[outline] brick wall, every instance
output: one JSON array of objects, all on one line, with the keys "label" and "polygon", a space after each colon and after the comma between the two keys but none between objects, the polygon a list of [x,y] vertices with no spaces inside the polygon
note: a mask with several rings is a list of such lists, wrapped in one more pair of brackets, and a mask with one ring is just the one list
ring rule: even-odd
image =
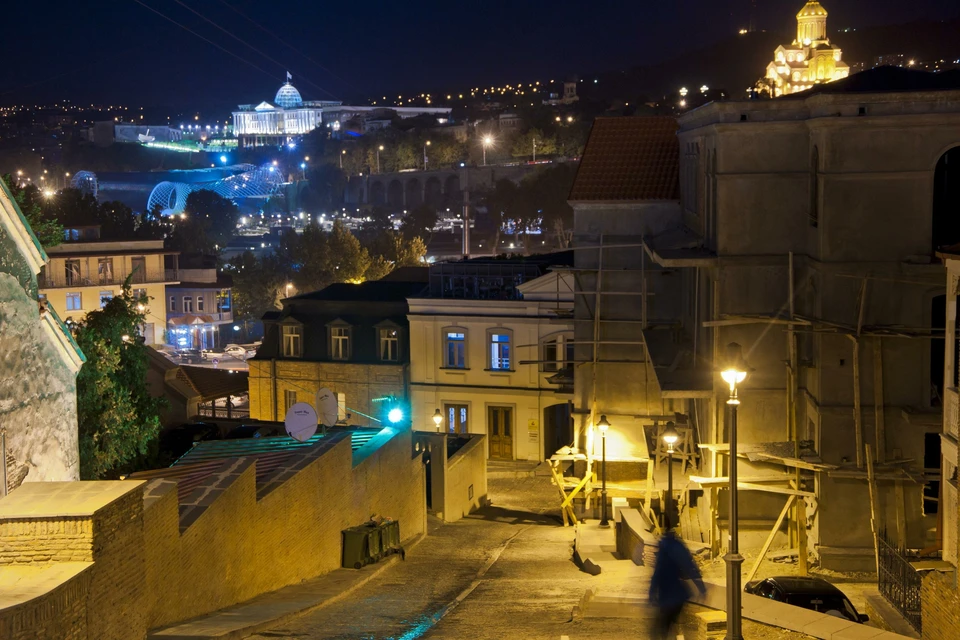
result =
[{"label": "brick wall", "polygon": [[934,571],[928,571],[923,579],[921,593],[923,640],[954,640],[960,636],[960,594],[957,589],[954,574],[944,574]]},{"label": "brick wall", "polygon": [[0,610],[0,637],[4,640],[87,640],[93,636],[88,636],[87,621],[87,598],[92,572],[91,567],[71,580],[54,588],[43,597],[30,600],[17,606]]},{"label": "brick wall", "polygon": [[32,518],[0,520],[0,565],[9,564],[26,564],[46,562],[85,562],[93,560],[93,521],[92,517]]}]

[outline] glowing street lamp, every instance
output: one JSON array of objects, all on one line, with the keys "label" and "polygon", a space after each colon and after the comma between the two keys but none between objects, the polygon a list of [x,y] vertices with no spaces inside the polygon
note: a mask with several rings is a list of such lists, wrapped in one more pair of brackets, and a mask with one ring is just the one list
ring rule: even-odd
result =
[{"label": "glowing street lamp", "polygon": [[342,171],[343,167],[343,157],[346,153],[346,149],[342,150],[341,151],[339,162],[339,166]]},{"label": "glowing street lamp", "polygon": [[489,135],[485,135],[482,140],[483,156],[483,166],[486,166],[487,162],[486,161],[486,153],[487,147],[491,146],[493,141],[492,137]]},{"label": "glowing street lamp", "polygon": [[598,527],[605,528],[609,528],[609,524],[607,512],[606,465],[606,440],[607,432],[611,426],[605,414],[602,414],[597,425],[601,432],[602,448],[602,469],[601,508],[601,520]]},{"label": "glowing street lamp", "polygon": [[679,93],[681,97],[685,97],[687,95],[688,91],[689,90],[685,87],[681,87],[679,91]]},{"label": "glowing street lamp", "polygon": [[432,418],[434,423],[436,427],[436,431],[439,433],[441,429],[441,425],[443,420],[443,416],[440,409],[437,408]]},{"label": "glowing street lamp", "polygon": [[739,553],[738,530],[737,461],[737,411],[740,403],[737,386],[746,379],[748,368],[744,360],[741,346],[737,343],[730,343],[727,347],[727,357],[720,376],[729,386],[730,392],[727,404],[730,408],[729,439],[729,543],[728,553],[725,557],[727,573],[727,632],[726,636],[728,640],[742,640],[741,621],[741,567],[744,559]]},{"label": "glowing street lamp", "polygon": [[380,151],[381,153],[384,149],[384,145],[379,145],[377,151],[377,171],[378,175],[381,171],[380,166]]},{"label": "glowing street lamp", "polygon": [[426,170],[428,161],[427,154],[427,147],[431,145],[431,141],[427,140],[424,144],[423,151],[423,156],[424,170]]},{"label": "glowing street lamp", "polygon": [[679,439],[679,435],[675,428],[674,422],[668,420],[666,427],[661,435],[662,440],[667,444],[668,458],[668,486],[667,499],[664,512],[664,530],[668,530],[672,528],[673,524],[671,518],[673,511],[673,458],[674,446]]},{"label": "glowing street lamp", "polygon": [[307,166],[306,162],[302,162],[300,165],[300,167],[302,171],[302,179],[305,179],[305,167]]}]

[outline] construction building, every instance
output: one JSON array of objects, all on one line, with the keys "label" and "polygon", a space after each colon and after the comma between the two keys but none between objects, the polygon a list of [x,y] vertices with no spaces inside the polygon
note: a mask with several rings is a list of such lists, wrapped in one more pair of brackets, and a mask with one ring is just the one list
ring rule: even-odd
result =
[{"label": "construction building", "polygon": [[681,425],[682,460],[698,470],[674,485],[686,509],[680,525],[719,553],[726,539],[727,387],[718,374],[728,343],[739,343],[751,369],[740,391],[740,532],[744,548],[777,546],[798,549],[803,567],[809,555],[831,570],[876,570],[876,532],[884,530],[902,546],[920,548],[937,542],[937,472],[923,462],[939,455],[943,391],[943,274],[933,252],[960,239],[953,193],[943,185],[957,178],[944,169],[960,139],[960,79],[954,74],[927,74],[887,68],[870,71],[780,100],[712,103],[684,114],[678,120],[645,118],[597,119],[570,198],[575,211],[577,368],[574,413],[579,415],[576,450],[595,466],[594,428],[604,414],[609,420],[607,459],[630,462],[619,474],[642,485],[643,461],[658,458],[658,430],[668,418]]}]

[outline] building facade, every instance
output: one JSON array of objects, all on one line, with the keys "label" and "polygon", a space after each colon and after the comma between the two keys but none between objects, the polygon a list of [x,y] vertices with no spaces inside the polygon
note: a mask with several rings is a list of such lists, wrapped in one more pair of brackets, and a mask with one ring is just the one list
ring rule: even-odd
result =
[{"label": "building facade", "polygon": [[167,285],[165,303],[167,307],[167,343],[180,348],[214,349],[234,341],[232,298],[232,279],[229,275],[217,273],[215,257],[205,256],[195,263],[183,262],[178,274],[179,282]]},{"label": "building facade", "polygon": [[[411,353],[410,376],[411,411],[414,428],[465,434],[486,434],[487,456],[492,459],[541,461],[572,442],[570,407],[573,380],[572,341],[573,278],[569,272],[558,270],[541,274],[550,260],[538,265],[522,262],[479,260],[442,264],[431,268],[431,286],[424,295],[408,299]],[[569,255],[558,254],[559,263],[569,262]],[[432,420],[438,410],[442,418],[439,426]]]},{"label": "building facade", "polygon": [[129,276],[134,296],[146,296],[148,301],[143,310],[146,316],[143,335],[147,344],[162,344],[167,323],[166,308],[166,285],[176,284],[179,280],[177,269],[165,269],[165,257],[178,255],[164,248],[164,240],[126,240],[122,241],[100,240],[97,227],[88,227],[83,230],[66,229],[67,241],[48,250],[49,260],[39,276],[39,292],[66,322],[81,322],[89,311],[100,309],[112,298],[120,294]]},{"label": "building facade", "polygon": [[4,354],[3,375],[0,379],[0,423],[5,434],[4,450],[0,452],[0,464],[4,464],[6,487],[0,486],[0,497],[24,482],[79,480],[79,468],[76,376],[85,358],[54,309],[42,302],[38,295],[38,277],[47,256],[30,229],[6,185],[0,180],[0,309],[4,317],[0,335],[0,351]]},{"label": "building facade", "polygon": [[[282,310],[264,315],[264,339],[255,357],[249,360],[250,418],[266,421],[283,421],[287,410],[298,401],[315,404],[318,391],[326,387],[337,396],[339,409],[338,421],[361,426],[375,426],[386,423],[386,412],[397,405],[407,406],[408,367],[410,360],[407,297],[417,294],[425,285],[422,269],[395,274],[410,280],[389,279],[359,284],[335,284],[321,290],[284,299]],[[408,422],[408,415],[403,415],[403,422]]]},{"label": "building facade", "polygon": [[774,60],[768,64],[765,79],[774,97],[804,91],[818,84],[846,78],[850,72],[848,65],[841,59],[842,53],[840,48],[830,43],[826,29],[827,12],[817,0],[811,0],[804,5],[797,15],[797,37],[790,45],[781,45],[774,51]]}]

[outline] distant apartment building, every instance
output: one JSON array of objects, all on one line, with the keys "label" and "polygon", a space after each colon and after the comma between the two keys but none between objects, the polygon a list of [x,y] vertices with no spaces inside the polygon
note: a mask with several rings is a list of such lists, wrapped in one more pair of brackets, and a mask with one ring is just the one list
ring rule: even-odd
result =
[{"label": "distant apartment building", "polygon": [[[515,260],[472,260],[439,264],[430,268],[430,286],[423,294],[409,298],[411,414],[414,428],[456,434],[486,434],[488,458],[508,460],[543,460],[573,441],[570,414],[573,386],[573,276],[562,267],[573,264],[570,252]],[[442,419],[438,426],[433,419],[438,411]]]},{"label": "distant apartment building", "polygon": [[234,341],[232,297],[232,279],[228,274],[217,274],[215,255],[180,260],[179,282],[167,286],[165,303],[168,322],[167,343],[182,348],[213,349]]},{"label": "distant apartment building", "polygon": [[410,360],[407,297],[417,294],[426,286],[425,268],[402,269],[382,280],[358,284],[340,283],[282,300],[282,310],[264,315],[264,339],[255,357],[249,360],[250,418],[266,421],[283,421],[287,410],[297,402],[315,403],[318,391],[326,387],[336,395],[340,409],[338,421],[349,419],[352,425],[376,426],[385,421],[388,404],[383,399],[394,398],[405,403],[407,396],[408,368]]},{"label": "distant apartment building", "polygon": [[120,294],[128,276],[134,295],[146,295],[149,302],[143,307],[146,318],[143,328],[143,336],[147,344],[161,344],[164,340],[163,333],[167,325],[166,306],[166,286],[178,283],[177,269],[165,269],[165,256],[176,256],[177,252],[164,249],[163,240],[102,240],[98,226],[69,228],[65,230],[65,241],[58,246],[47,249],[49,259],[39,276],[39,292],[66,322],[81,322],[90,311],[103,308],[109,300]]}]

